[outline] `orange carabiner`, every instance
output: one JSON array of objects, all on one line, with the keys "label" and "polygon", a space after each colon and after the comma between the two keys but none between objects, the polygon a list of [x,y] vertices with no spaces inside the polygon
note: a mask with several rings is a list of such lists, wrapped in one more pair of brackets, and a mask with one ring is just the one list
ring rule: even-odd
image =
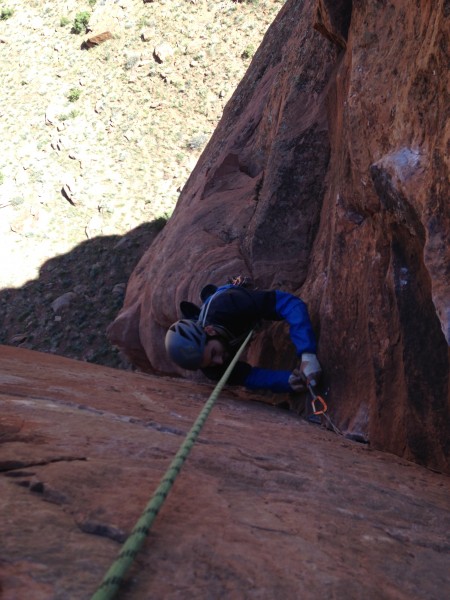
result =
[{"label": "orange carabiner", "polygon": [[[311,403],[314,412],[312,413],[315,415],[320,415],[324,414],[327,410],[327,405],[323,398],[320,396],[315,396]],[[317,409],[315,404],[318,400],[322,405],[322,409],[318,410]]]},{"label": "orange carabiner", "polygon": [[[308,384],[308,389],[311,394],[312,398],[311,404],[312,406],[314,416],[315,415],[320,415],[324,414],[327,410],[327,405],[324,399],[320,396],[316,395],[313,389],[311,384]],[[316,402],[320,402],[322,406],[322,408],[318,410],[316,406]]]}]

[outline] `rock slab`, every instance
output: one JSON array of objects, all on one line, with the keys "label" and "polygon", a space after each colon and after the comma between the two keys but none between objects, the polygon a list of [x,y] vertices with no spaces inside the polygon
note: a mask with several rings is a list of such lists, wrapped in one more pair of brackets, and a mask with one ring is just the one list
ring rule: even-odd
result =
[{"label": "rock slab", "polygon": [[[449,478],[397,457],[349,441],[299,419],[293,413],[262,404],[259,396],[231,390],[221,395],[156,520],[149,537],[132,568],[120,598],[216,598],[359,599],[442,600],[450,595]],[[0,564],[2,600],[40,599],[77,600],[91,597],[144,508],[211,392],[211,386],[121,371],[32,351],[0,346],[0,505],[2,510]]]}]

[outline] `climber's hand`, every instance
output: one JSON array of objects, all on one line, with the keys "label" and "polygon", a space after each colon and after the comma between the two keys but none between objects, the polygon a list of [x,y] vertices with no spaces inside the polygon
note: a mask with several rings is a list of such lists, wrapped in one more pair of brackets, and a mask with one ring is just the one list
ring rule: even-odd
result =
[{"label": "climber's hand", "polygon": [[295,369],[291,374],[288,380],[290,386],[294,392],[301,392],[306,390],[306,384],[301,372],[300,369]]},{"label": "climber's hand", "polygon": [[312,353],[303,353],[301,361],[300,369],[299,369],[303,378],[304,382],[311,385],[316,385],[321,375],[322,370],[319,362],[316,355]]}]

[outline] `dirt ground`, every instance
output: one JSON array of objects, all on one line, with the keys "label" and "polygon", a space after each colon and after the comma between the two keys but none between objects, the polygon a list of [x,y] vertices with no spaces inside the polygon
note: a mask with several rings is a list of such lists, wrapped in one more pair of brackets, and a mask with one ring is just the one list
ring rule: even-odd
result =
[{"label": "dirt ground", "polygon": [[[2,260],[0,275],[0,343],[47,351],[113,366],[124,364],[106,340],[105,329],[121,306],[126,283],[131,271],[172,212],[182,188],[221,117],[221,112],[246,70],[264,34],[284,2],[257,0],[243,2],[168,0],[87,0],[41,1],[4,0],[0,4],[0,74],[3,84],[0,105],[0,249]],[[91,49],[81,47],[88,36],[109,30],[113,37]],[[75,34],[82,13],[88,13],[88,29]],[[53,303],[65,294],[56,311]]]}]

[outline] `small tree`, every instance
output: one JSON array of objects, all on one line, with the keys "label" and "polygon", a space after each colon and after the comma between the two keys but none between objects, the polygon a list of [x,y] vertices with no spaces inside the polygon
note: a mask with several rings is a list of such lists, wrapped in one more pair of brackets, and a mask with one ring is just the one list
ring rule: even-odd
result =
[{"label": "small tree", "polygon": [[4,7],[6,8],[2,8],[0,14],[0,20],[6,20],[10,18],[14,13],[14,9]]},{"label": "small tree", "polygon": [[90,17],[90,13],[86,11],[78,13],[75,17],[74,22],[72,27],[71,32],[75,34],[79,34],[84,31],[86,31],[89,21]]}]

